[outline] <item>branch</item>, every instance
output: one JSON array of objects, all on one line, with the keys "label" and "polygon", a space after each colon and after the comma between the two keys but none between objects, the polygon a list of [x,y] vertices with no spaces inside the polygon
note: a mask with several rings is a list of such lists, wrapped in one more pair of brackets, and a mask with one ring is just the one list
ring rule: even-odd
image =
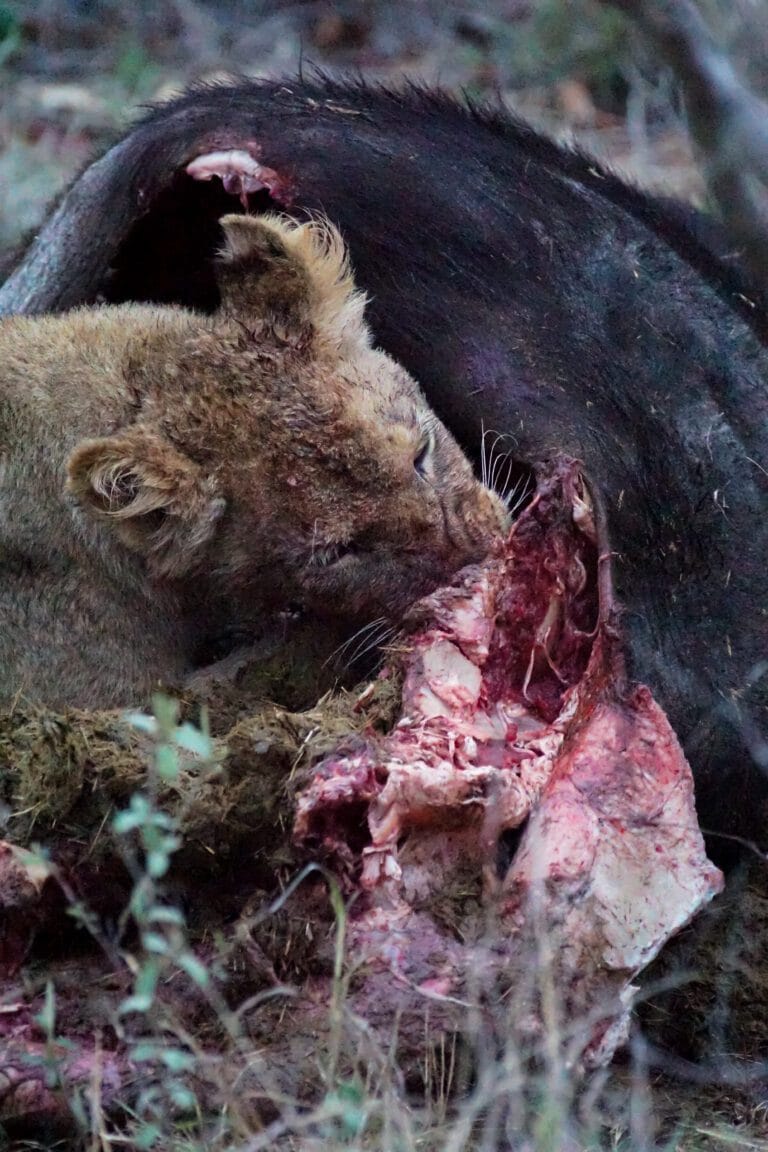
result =
[{"label": "branch", "polygon": [[768,278],[768,104],[748,91],[691,0],[603,0],[631,17],[674,70],[682,84],[692,135],[700,153],[705,179],[730,233],[742,249],[742,260],[762,285]]}]

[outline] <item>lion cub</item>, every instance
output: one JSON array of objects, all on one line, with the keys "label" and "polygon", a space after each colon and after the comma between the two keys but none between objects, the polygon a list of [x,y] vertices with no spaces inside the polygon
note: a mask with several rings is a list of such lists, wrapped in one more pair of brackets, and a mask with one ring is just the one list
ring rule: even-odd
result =
[{"label": "lion cub", "polygon": [[290,224],[277,218],[228,216],[221,221],[227,247],[218,266],[221,307],[210,318],[176,308],[133,305],[84,309],[60,316],[0,321],[0,701],[19,695],[55,706],[108,707],[141,702],[158,683],[178,683],[194,669],[216,636],[232,629],[258,631],[268,617],[289,605],[359,624],[380,615],[395,620],[410,603],[469,562],[482,558],[507,519],[501,501],[475,479],[468,462],[408,374],[385,354],[373,349],[341,237],[328,223]]}]

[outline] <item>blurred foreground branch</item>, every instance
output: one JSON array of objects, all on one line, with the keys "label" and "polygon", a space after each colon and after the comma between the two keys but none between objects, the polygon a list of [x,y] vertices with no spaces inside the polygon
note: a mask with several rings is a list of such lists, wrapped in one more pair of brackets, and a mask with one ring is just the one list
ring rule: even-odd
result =
[{"label": "blurred foreground branch", "polygon": [[721,212],[725,225],[742,250],[742,260],[762,285],[768,283],[768,105],[750,92],[713,36],[692,0],[603,0],[632,18],[677,74],[683,89],[692,135],[699,150],[707,184]]}]

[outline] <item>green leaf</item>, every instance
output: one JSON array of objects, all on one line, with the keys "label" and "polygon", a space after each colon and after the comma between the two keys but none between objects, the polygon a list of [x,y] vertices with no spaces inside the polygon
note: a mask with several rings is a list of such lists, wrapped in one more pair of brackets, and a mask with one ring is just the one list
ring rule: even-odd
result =
[{"label": "green leaf", "polygon": [[160,971],[160,966],[158,960],[150,959],[142,966],[136,978],[133,995],[125,999],[119,1007],[119,1014],[123,1015],[132,1012],[145,1013],[153,1003]]},{"label": "green leaf", "polygon": [[196,1111],[197,1107],[197,1101],[196,1097],[192,1091],[182,1084],[176,1082],[169,1085],[169,1093],[173,1103],[179,1111],[187,1112],[187,1113]]},{"label": "green leaf", "polygon": [[169,744],[163,743],[157,747],[155,758],[155,766],[158,774],[162,780],[167,781],[173,780],[178,777],[180,769],[178,754],[175,748]]},{"label": "green leaf", "polygon": [[146,859],[146,868],[149,875],[154,879],[158,879],[165,875],[168,870],[170,863],[170,859],[168,853],[161,849],[148,852]]},{"label": "green leaf", "polygon": [[326,1103],[336,1114],[338,1124],[344,1136],[348,1138],[359,1136],[365,1128],[367,1117],[364,1107],[365,1097],[362,1087],[357,1081],[341,1081],[337,1086],[335,1091],[328,1094],[326,1098]]},{"label": "green leaf", "polygon": [[210,982],[210,975],[204,964],[191,952],[184,952],[177,959],[177,964],[193,981],[199,988],[207,988]]},{"label": "green leaf", "polygon": [[112,822],[113,830],[117,835],[125,835],[141,825],[142,821],[133,813],[125,810],[117,813]]},{"label": "green leaf", "polygon": [[163,924],[167,924],[184,928],[185,919],[179,908],[160,905],[156,905],[147,912],[146,919],[148,923]]},{"label": "green leaf", "polygon": [[155,693],[152,698],[152,709],[162,736],[166,740],[172,738],[177,724],[179,712],[179,702],[161,693]]},{"label": "green leaf", "polygon": [[212,760],[214,756],[214,747],[210,734],[200,730],[190,723],[186,722],[176,730],[175,741],[178,746],[204,760]]},{"label": "green leaf", "polygon": [[55,873],[55,866],[51,862],[47,849],[38,845],[33,845],[32,849],[23,848],[15,845],[10,845],[11,851],[13,855],[26,872],[29,878],[33,883],[40,884]]},{"label": "green leaf", "polygon": [[197,1061],[195,1056],[191,1053],[181,1049],[175,1048],[170,1048],[163,1050],[160,1054],[160,1058],[163,1064],[173,1073],[190,1072],[195,1069]]},{"label": "green leaf", "polygon": [[34,1016],[34,1019],[48,1038],[53,1037],[55,1030],[56,1015],[55,994],[54,987],[52,981],[48,980],[45,989],[43,1005],[39,1013]]},{"label": "green leaf", "polygon": [[131,796],[129,808],[117,813],[113,820],[113,828],[116,834],[123,835],[145,824],[150,816],[151,809],[147,797],[140,793],[135,793]]},{"label": "green leaf", "polygon": [[160,972],[160,964],[156,961],[150,960],[141,967],[137,975],[134,987],[135,992],[141,995],[147,995],[154,996]]},{"label": "green leaf", "polygon": [[145,713],[134,711],[128,711],[123,714],[124,720],[139,731],[152,736],[156,736],[158,731],[158,725],[154,716],[150,716]]},{"label": "green leaf", "polygon": [[145,883],[140,882],[136,884],[131,893],[129,901],[129,909],[135,920],[139,923],[143,923],[152,907],[153,892],[149,891]]},{"label": "green leaf", "polygon": [[154,829],[176,830],[176,821],[171,815],[159,810],[151,812],[151,818],[147,823]]},{"label": "green leaf", "polygon": [[161,1139],[163,1134],[160,1126],[155,1123],[143,1123],[140,1128],[133,1133],[132,1138],[135,1147],[143,1152],[146,1152],[156,1146]]},{"label": "green leaf", "polygon": [[144,932],[141,937],[143,946],[146,951],[158,955],[167,955],[169,951],[168,941],[162,934],[153,932]]},{"label": "green leaf", "polygon": [[124,1015],[134,1013],[145,1014],[152,1005],[154,997],[142,994],[133,994],[122,1001],[119,1006],[118,1011],[118,1015]]}]

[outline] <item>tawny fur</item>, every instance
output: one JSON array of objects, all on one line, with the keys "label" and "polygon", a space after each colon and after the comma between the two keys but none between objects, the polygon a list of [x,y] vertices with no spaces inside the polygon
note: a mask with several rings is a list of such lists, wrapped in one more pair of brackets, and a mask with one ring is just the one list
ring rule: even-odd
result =
[{"label": "tawny fur", "polygon": [[506,519],[501,501],[475,480],[468,463],[404,369],[372,346],[364,320],[364,297],[356,291],[341,236],[327,223],[292,224],[273,218],[230,216],[222,221],[227,246],[218,267],[221,307],[211,318],[173,308],[130,305],[82,310],[58,317],[15,317],[0,321],[0,701],[22,696],[56,706],[112,706],[142,702],[157,685],[178,683],[194,669],[216,636],[228,630],[257,634],[268,617],[292,604],[357,625],[381,615],[395,621],[407,605],[466,563],[482,558]]}]

